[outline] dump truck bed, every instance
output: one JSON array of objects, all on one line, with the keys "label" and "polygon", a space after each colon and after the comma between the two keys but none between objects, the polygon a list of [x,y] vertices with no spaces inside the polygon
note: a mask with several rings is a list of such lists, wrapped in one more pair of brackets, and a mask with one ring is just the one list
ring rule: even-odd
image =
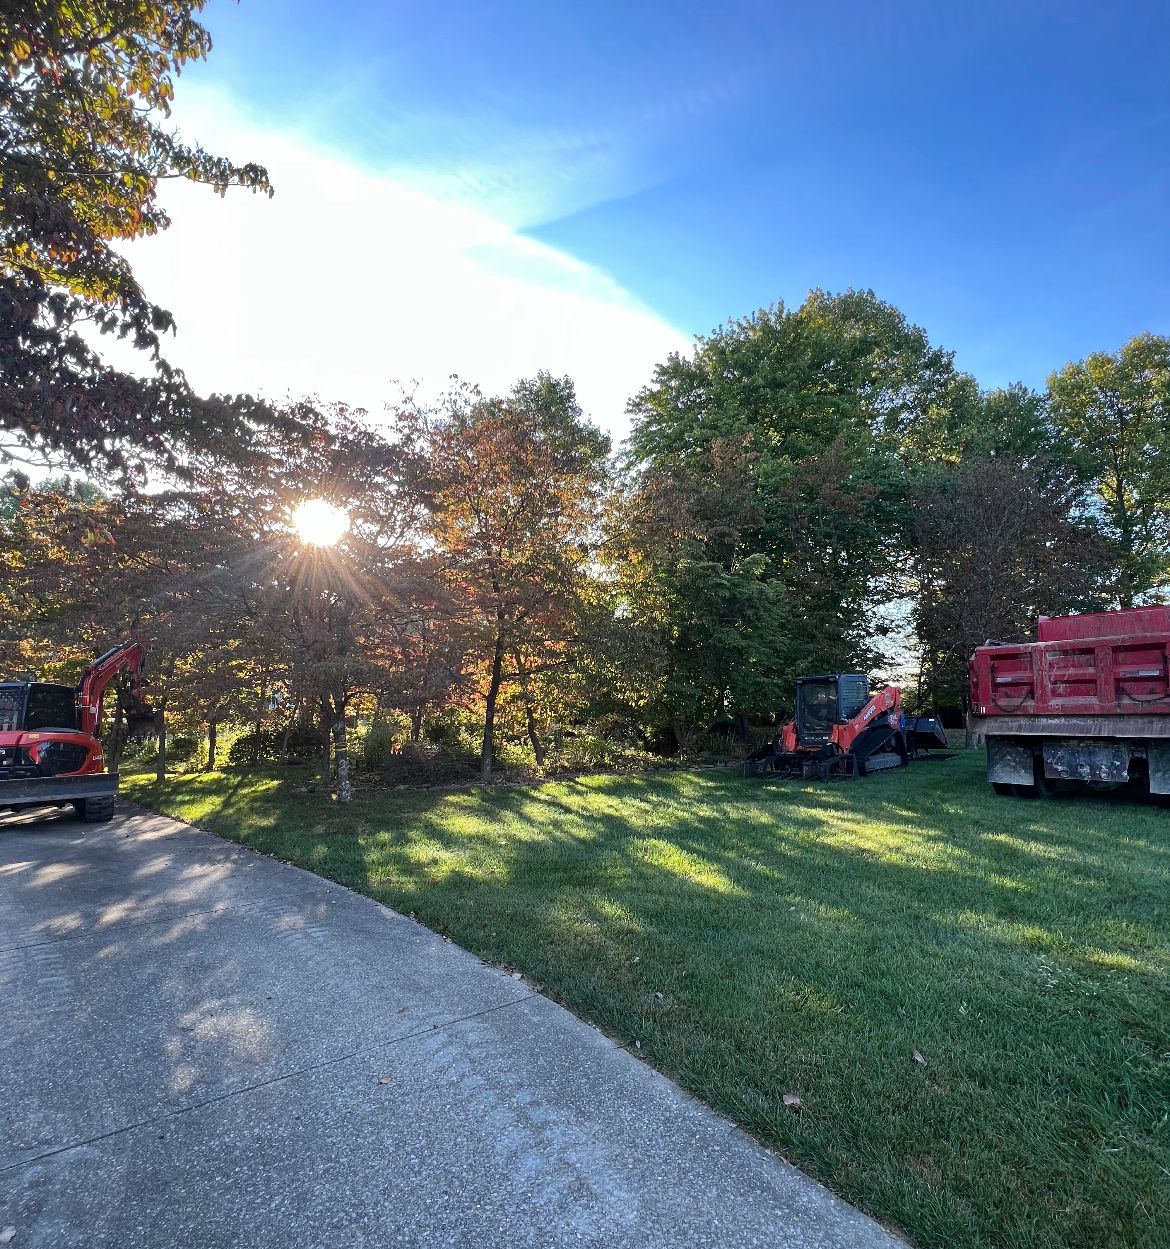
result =
[{"label": "dump truck bed", "polygon": [[[1119,717],[1138,717],[1143,721],[1141,732],[1149,735],[1151,717],[1160,735],[1170,735],[1170,607],[1158,606],[1039,620],[1037,642],[1024,644],[987,644],[976,649],[970,665],[970,711],[985,732],[1027,732],[1029,720],[1073,717],[1085,721],[1106,718],[1111,727],[1093,732],[1087,723],[1078,731],[1097,736],[1104,732],[1129,734],[1136,726],[1117,724]],[[1014,721],[1011,729],[997,721]]]}]

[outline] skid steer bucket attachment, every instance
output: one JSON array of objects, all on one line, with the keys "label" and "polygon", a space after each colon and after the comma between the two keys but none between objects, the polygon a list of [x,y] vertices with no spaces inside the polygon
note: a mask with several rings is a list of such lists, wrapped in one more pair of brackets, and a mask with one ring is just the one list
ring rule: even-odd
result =
[{"label": "skid steer bucket attachment", "polygon": [[944,749],[948,746],[947,736],[941,723],[936,717],[907,717],[905,721],[905,730],[909,747],[912,754],[916,754]]}]

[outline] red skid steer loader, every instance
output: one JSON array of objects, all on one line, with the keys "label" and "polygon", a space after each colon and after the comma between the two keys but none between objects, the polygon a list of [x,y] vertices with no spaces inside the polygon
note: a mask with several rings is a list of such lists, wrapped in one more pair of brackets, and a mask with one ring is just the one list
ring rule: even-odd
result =
[{"label": "red skid steer loader", "polygon": [[870,678],[859,673],[805,676],[796,682],[796,717],[773,739],[750,756],[745,764],[745,775],[774,775],[812,779],[853,778],[907,765],[912,759],[948,745],[943,725],[934,717],[908,717],[902,712],[900,688],[889,685],[870,695]]}]

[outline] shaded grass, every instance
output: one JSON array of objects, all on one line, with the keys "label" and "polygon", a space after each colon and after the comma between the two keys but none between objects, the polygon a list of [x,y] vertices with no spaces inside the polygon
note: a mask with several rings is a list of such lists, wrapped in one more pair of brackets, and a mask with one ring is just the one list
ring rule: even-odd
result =
[{"label": "shaded grass", "polygon": [[[766,783],[714,772],[585,778],[527,789],[370,794],[342,810],[298,789],[287,773],[205,773],[158,786],[128,777],[128,791],[136,800],[327,876],[410,914],[492,962],[519,968],[579,1014],[640,1049],[650,1062],[860,1206],[930,1249],[986,1245],[1041,1249],[1170,1245],[1170,812],[1108,796],[1075,796],[1037,804],[993,797],[985,783],[981,754],[850,784]],[[799,1114],[782,1105],[790,1090],[803,1099]]]}]

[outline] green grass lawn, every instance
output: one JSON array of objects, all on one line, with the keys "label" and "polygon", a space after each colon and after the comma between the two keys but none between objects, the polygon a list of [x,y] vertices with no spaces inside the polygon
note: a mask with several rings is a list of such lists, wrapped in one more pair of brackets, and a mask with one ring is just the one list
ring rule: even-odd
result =
[{"label": "green grass lawn", "polygon": [[[1083,1247],[1170,1246],[1170,812],[1106,795],[1030,802],[992,797],[983,777],[982,754],[860,781],[823,785],[750,781],[725,771],[587,778],[526,789],[372,793],[339,810],[282,773],[217,773],[180,778],[161,787],[130,777],[127,789],[137,800],[319,873],[407,912],[492,962],[520,969],[568,1007],[634,1047],[655,1066],[919,1246]],[[799,1112],[784,1106],[789,1091],[803,1099]]]}]

